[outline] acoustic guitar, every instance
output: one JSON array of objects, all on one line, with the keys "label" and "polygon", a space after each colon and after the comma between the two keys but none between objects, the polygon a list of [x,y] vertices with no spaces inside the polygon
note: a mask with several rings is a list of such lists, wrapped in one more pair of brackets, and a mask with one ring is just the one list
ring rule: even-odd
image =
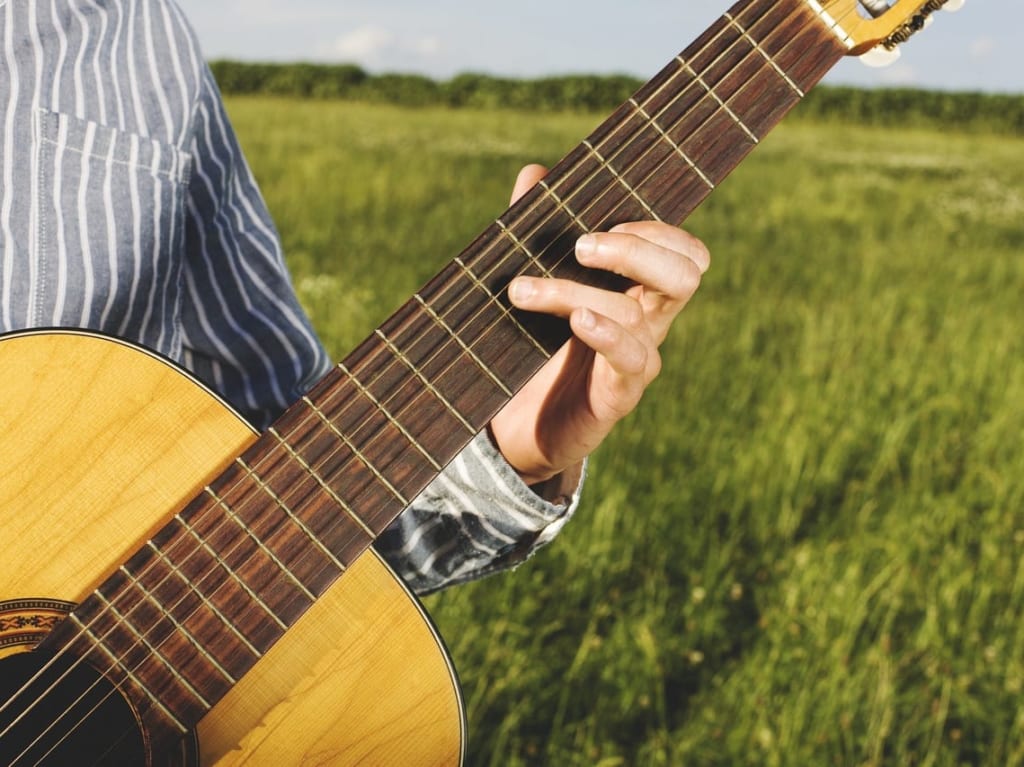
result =
[{"label": "acoustic guitar", "polygon": [[419,604],[374,552],[373,542],[569,336],[565,322],[513,311],[504,290],[515,274],[556,275],[616,288],[615,277],[581,268],[570,255],[580,234],[638,218],[680,223],[843,55],[891,49],[923,25],[942,0],[741,0],[613,114],[263,434],[256,434],[223,401],[168,361],[128,344],[85,332],[25,332],[0,339],[0,419],[6,434],[0,489],[0,765],[453,765],[464,761],[466,728],[457,678],[440,639]]}]

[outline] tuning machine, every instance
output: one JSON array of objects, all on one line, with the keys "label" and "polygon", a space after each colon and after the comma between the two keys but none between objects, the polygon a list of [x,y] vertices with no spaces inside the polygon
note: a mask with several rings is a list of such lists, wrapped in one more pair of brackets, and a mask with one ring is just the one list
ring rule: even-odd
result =
[{"label": "tuning machine", "polygon": [[[899,45],[905,42],[914,34],[930,25],[933,20],[932,14],[938,10],[953,12],[960,10],[965,5],[965,0],[927,0],[915,14],[884,40],[858,57],[865,65],[872,67],[886,67],[900,58]],[[890,10],[889,0],[858,0],[862,8],[874,18],[880,17]]]}]

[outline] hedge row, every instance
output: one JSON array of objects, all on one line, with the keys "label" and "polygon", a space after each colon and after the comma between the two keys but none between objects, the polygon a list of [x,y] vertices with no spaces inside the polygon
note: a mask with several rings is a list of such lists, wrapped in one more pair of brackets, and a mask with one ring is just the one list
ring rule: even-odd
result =
[{"label": "hedge row", "polygon": [[[504,107],[537,110],[564,110],[611,111],[632,94],[643,81],[626,75],[573,75],[528,79],[512,79],[479,74],[462,74],[444,82],[413,74],[371,74],[355,65],[253,63],[225,60],[210,62],[221,90],[227,95],[262,94],[324,99],[348,99],[416,106],[437,105],[486,108]],[[820,87],[808,94],[796,115],[812,118],[904,125],[953,124],[960,128],[979,128],[1024,134],[1024,95],[940,92],[909,89],[872,90],[843,87]]]}]

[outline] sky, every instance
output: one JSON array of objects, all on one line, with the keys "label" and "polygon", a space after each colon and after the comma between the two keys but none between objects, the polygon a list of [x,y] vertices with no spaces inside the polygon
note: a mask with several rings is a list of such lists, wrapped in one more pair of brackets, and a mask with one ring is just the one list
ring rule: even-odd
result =
[{"label": "sky", "polygon": [[[726,11],[733,0],[533,0],[472,0],[194,0],[178,0],[196,29],[207,59],[232,58],[245,60],[342,62],[359,64],[371,72],[413,72],[443,79],[468,71],[515,77],[573,73],[622,73],[648,79]],[[902,86],[932,89],[1024,93],[1024,50],[1019,33],[1024,24],[1024,0],[968,0],[960,12],[936,14],[935,22],[903,46],[899,60],[883,69],[869,68],[854,57],[840,62],[826,78],[825,83],[877,87]]]}]

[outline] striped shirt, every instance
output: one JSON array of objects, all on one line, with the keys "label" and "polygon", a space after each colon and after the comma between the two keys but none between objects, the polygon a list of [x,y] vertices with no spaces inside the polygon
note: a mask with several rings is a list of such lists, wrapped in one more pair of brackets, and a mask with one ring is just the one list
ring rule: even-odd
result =
[{"label": "striped shirt", "polygon": [[[292,289],[276,230],[227,118],[216,86],[182,11],[169,0],[1,0],[4,75],[0,81],[0,331],[48,327],[90,328],[141,344],[179,363],[227,400],[258,428],[263,428],[329,370],[330,363]],[[381,552],[415,590],[425,592],[517,564],[560,529],[575,506],[576,494],[548,503],[526,487],[482,434],[429,486],[378,543]]]}]

